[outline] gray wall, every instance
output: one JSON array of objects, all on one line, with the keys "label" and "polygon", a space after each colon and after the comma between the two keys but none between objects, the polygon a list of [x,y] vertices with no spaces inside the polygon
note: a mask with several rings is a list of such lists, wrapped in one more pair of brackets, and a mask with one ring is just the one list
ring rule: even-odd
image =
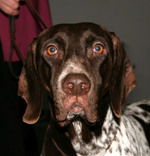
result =
[{"label": "gray wall", "polygon": [[127,102],[130,102],[138,100],[150,98],[149,91],[150,93],[150,60],[149,62],[150,56],[150,0],[49,0],[50,4],[51,11],[51,15],[53,24],[64,23],[90,22],[93,22],[104,26],[108,28],[108,29],[117,33],[121,40],[125,44],[125,48],[130,59],[131,63],[135,65],[135,73],[138,85],[130,94],[128,98]]}]

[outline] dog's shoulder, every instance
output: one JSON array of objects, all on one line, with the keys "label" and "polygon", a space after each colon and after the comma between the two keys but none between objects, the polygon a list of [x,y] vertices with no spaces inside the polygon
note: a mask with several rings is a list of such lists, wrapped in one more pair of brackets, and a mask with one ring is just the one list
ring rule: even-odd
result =
[{"label": "dog's shoulder", "polygon": [[145,123],[149,124],[150,122],[150,99],[148,100],[143,100],[139,101],[129,104],[124,108],[123,113],[125,116],[132,116],[137,119],[141,120]]},{"label": "dog's shoulder", "polygon": [[[143,152],[143,156],[145,153],[149,153],[150,135],[150,100],[142,100],[130,104],[125,107],[123,113],[120,124],[121,131],[125,133],[124,138],[125,140],[125,137],[129,138],[130,142],[132,143],[131,146],[135,147],[135,149],[137,144],[139,148],[140,146],[139,153]],[[136,148],[135,150],[137,150]]]}]

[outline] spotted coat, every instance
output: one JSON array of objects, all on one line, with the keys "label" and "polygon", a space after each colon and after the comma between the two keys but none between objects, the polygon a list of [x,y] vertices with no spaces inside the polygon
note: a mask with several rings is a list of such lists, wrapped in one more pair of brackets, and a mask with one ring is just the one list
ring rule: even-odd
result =
[{"label": "spotted coat", "polygon": [[76,131],[76,137],[72,142],[72,144],[76,152],[78,153],[77,156],[115,156],[149,156],[150,154],[150,150],[142,125],[136,120],[135,115],[146,123],[150,123],[150,113],[142,108],[142,106],[150,106],[150,101],[148,100],[144,100],[132,104],[126,107],[124,113],[121,118],[120,120],[120,124],[117,124],[112,113],[111,108],[108,109],[107,115],[104,122],[101,135],[97,138],[94,135],[92,140],[89,144],[85,144],[82,140],[81,133],[82,125],[80,121],[77,121],[73,123],[75,131]]}]

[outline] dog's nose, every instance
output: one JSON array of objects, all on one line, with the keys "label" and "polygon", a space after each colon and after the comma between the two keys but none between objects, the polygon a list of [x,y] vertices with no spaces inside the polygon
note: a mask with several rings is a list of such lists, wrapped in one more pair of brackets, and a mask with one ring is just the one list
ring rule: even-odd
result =
[{"label": "dog's nose", "polygon": [[81,95],[87,94],[89,91],[91,86],[90,81],[85,74],[70,74],[66,76],[63,82],[62,87],[65,93],[72,95],[80,96]]}]

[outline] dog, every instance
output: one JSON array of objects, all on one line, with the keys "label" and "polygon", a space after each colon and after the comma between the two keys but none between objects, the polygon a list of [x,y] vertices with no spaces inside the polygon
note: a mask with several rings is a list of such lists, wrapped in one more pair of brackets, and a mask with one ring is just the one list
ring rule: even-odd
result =
[{"label": "dog", "polygon": [[50,113],[50,122],[47,129],[42,152],[42,156],[115,156],[146,156],[150,155],[149,143],[146,137],[147,136],[141,123],[142,122],[148,124],[150,123],[150,114],[149,112],[150,100],[143,100],[124,107],[127,96],[136,85],[136,81],[132,66],[121,43],[119,38],[116,33],[108,31],[106,28],[93,23],[79,23],[77,24],[59,24],[47,29],[40,34],[32,42],[29,48],[25,64],[22,70],[19,80],[18,95],[25,99],[27,106],[25,113],[23,117],[23,121],[29,124],[33,124],[37,122],[40,116],[42,105],[43,90],[46,91],[49,97]]}]

